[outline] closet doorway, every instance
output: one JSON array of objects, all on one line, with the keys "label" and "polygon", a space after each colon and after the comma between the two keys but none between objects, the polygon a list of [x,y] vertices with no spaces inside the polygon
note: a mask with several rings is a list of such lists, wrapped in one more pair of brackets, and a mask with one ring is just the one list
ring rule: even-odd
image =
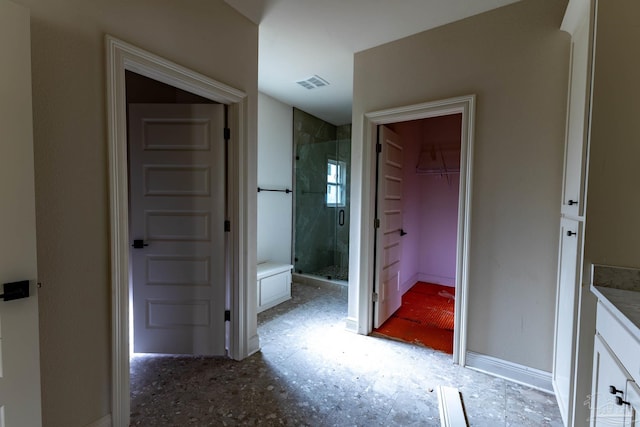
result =
[{"label": "closet doorway", "polygon": [[[453,354],[456,271],[456,251],[458,228],[458,205],[460,190],[460,168],[462,125],[462,113],[435,117],[394,123],[383,126],[379,134],[382,141],[378,161],[378,202],[381,225],[376,239],[382,238],[382,256],[375,261],[384,263],[378,283],[379,303],[388,300],[384,294],[396,293],[396,303],[391,312],[382,318],[381,310],[377,312],[374,334],[424,346]],[[389,184],[389,156],[384,152],[393,150],[401,154],[392,163],[399,175],[393,178],[393,185]],[[397,253],[395,260],[383,253],[393,251]],[[396,140],[389,146],[389,134]],[[392,269],[397,275],[388,280]],[[389,216],[395,214],[397,218],[390,221]],[[386,265],[396,261],[396,267]]]},{"label": "closet doorway", "polygon": [[[474,132],[475,106],[475,95],[469,95],[367,113],[363,117],[363,144],[362,148],[363,166],[361,173],[362,189],[360,200],[360,214],[352,217],[352,229],[357,228],[363,230],[351,246],[354,263],[354,291],[358,296],[357,324],[352,326],[362,333],[372,334],[374,327],[375,313],[380,290],[380,270],[383,263],[379,262],[380,246],[383,239],[377,238],[379,234],[377,211],[373,208],[378,206],[376,181],[377,161],[376,148],[378,141],[378,134],[380,126],[417,120],[461,114],[460,139],[460,152],[458,208],[456,219],[457,225],[455,252],[455,292],[454,299],[453,362],[465,366],[466,342],[467,300],[469,281],[468,276],[469,262],[468,258],[470,229],[472,191],[471,186]],[[399,274],[396,287],[408,281]],[[409,234],[410,230],[404,230],[401,224],[402,229]]]}]

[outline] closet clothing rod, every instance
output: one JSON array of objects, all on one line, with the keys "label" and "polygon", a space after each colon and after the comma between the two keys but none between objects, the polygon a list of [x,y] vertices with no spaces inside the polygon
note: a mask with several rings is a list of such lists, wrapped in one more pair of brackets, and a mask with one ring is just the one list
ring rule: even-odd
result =
[{"label": "closet clothing rod", "polygon": [[258,187],[257,190],[259,192],[265,191],[274,192],[283,192],[288,194],[293,192],[287,188],[283,190],[281,189],[269,189]]},{"label": "closet clothing rod", "polygon": [[442,176],[455,175],[459,174],[461,172],[457,169],[447,170],[446,171],[438,170],[423,170],[416,168],[416,174],[421,175],[438,175]]}]

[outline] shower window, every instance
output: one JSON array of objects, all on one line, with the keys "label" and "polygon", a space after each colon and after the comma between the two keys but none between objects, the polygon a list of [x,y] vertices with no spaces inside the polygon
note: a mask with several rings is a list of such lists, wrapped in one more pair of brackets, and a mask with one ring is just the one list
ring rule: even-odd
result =
[{"label": "shower window", "polygon": [[327,207],[344,207],[346,200],[345,194],[346,168],[345,162],[328,158],[327,163],[327,180],[326,203]]}]

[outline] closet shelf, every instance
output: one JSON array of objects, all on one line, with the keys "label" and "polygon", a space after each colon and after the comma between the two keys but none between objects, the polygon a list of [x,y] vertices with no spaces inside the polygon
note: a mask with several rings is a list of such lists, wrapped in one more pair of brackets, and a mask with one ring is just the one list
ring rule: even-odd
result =
[{"label": "closet shelf", "polygon": [[423,146],[418,158],[416,169],[416,174],[424,175],[445,176],[449,183],[449,176],[460,174],[460,150],[459,146],[451,145],[430,145],[428,146]]}]

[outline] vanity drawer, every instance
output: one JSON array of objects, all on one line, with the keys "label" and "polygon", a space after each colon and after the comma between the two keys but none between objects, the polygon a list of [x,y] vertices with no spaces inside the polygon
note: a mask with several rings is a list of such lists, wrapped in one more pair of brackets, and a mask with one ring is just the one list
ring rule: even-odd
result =
[{"label": "vanity drawer", "polygon": [[640,380],[640,359],[638,356],[640,353],[640,341],[599,301],[597,310],[596,329],[631,376],[636,380]]}]

